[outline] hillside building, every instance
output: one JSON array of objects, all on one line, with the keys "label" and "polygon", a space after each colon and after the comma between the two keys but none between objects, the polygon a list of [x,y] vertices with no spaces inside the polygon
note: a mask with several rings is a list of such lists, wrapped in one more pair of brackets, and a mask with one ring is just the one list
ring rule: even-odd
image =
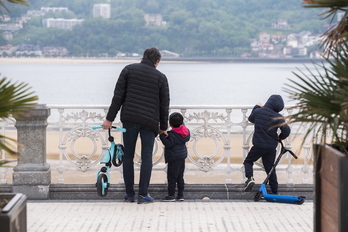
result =
[{"label": "hillside building", "polygon": [[64,7],[41,7],[41,12],[44,13],[48,13],[53,12],[51,13],[58,12],[67,12],[69,11],[68,8]]},{"label": "hillside building", "polygon": [[107,19],[109,19],[111,16],[111,9],[110,4],[94,4],[93,7],[93,16],[94,18],[101,17]]},{"label": "hillside building", "polygon": [[6,40],[10,40],[13,39],[13,34],[11,32],[7,31],[6,31],[2,33],[2,37]]},{"label": "hillside building", "polygon": [[145,26],[166,26],[166,21],[163,21],[162,16],[161,14],[145,14],[144,17],[146,23]]},{"label": "hillside building", "polygon": [[0,32],[1,30],[4,31],[17,31],[23,28],[24,27],[20,24],[8,23],[10,24],[0,24]]},{"label": "hillside building", "polygon": [[272,23],[272,28],[290,28],[290,26],[286,20],[279,20],[277,21]]},{"label": "hillside building", "polygon": [[80,24],[85,20],[83,19],[66,19],[60,18],[56,19],[52,18],[48,18],[43,20],[43,26],[46,27],[54,27],[66,30],[71,30],[73,26],[78,25],[76,24]]}]

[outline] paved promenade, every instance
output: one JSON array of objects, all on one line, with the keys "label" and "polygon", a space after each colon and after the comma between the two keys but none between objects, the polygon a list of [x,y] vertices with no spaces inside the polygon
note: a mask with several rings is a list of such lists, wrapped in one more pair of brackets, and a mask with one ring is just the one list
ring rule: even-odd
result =
[{"label": "paved promenade", "polygon": [[313,231],[313,201],[306,201],[301,205],[263,202],[229,200],[189,200],[182,202],[161,202],[155,198],[155,203],[149,204],[127,203],[120,201],[112,201],[108,200],[102,201],[37,201],[29,200],[27,205],[28,217],[28,232],[93,232],[97,231],[106,232],[142,232],[146,231],[157,232],[233,232],[254,232],[252,231],[283,232],[289,231],[294,232],[309,232]]}]

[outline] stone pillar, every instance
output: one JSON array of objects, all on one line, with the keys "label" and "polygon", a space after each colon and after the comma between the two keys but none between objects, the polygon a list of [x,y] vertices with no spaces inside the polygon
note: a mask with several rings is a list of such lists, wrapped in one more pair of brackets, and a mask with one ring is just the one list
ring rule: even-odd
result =
[{"label": "stone pillar", "polygon": [[49,189],[51,181],[51,173],[49,164],[46,163],[46,137],[47,119],[50,114],[50,109],[45,106],[47,105],[37,104],[34,109],[29,110],[23,117],[15,116],[16,122],[15,126],[17,129],[17,133],[18,151],[20,154],[17,165],[14,169],[13,176],[13,193],[23,193],[30,199],[49,199]]}]

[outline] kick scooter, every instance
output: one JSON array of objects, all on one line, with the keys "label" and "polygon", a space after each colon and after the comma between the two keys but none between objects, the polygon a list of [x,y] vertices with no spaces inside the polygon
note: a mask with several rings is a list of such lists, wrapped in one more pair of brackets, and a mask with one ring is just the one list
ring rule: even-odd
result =
[{"label": "kick scooter", "polygon": [[292,151],[285,148],[282,142],[283,141],[279,141],[281,145],[281,151],[275,163],[268,174],[266,178],[260,187],[258,191],[254,197],[254,201],[259,201],[261,198],[261,194],[267,202],[276,202],[287,203],[296,204],[300,205],[304,203],[306,197],[302,196],[289,196],[272,194],[268,194],[266,189],[267,183],[271,175],[280,161],[283,155],[287,152],[288,152],[296,159],[298,158]]},{"label": "kick scooter", "polygon": [[[101,168],[98,172],[96,176],[96,182],[97,192],[99,196],[104,197],[106,196],[108,191],[108,187],[110,186],[110,174],[108,170],[111,168],[112,164],[117,167],[118,167],[122,164],[122,160],[124,153],[124,146],[121,144],[115,144],[113,135],[112,137],[111,134],[111,129],[108,129],[108,133],[109,135],[108,140],[110,143],[110,147],[105,151],[104,156],[100,163],[105,165],[105,166]],[[112,126],[112,128],[119,130],[126,133],[126,129]],[[99,129],[103,127],[101,126],[94,126],[96,127],[92,127],[92,129]]]}]

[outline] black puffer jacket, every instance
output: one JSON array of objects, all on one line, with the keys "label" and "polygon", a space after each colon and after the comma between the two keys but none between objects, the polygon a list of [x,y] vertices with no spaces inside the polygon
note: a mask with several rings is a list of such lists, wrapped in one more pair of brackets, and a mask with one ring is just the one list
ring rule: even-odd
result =
[{"label": "black puffer jacket", "polygon": [[116,84],[112,101],[106,119],[113,122],[122,105],[121,114],[121,122],[129,122],[138,124],[150,128],[157,136],[159,129],[164,130],[168,129],[168,124],[169,102],[170,102],[168,81],[165,75],[156,69],[152,62],[147,60],[143,60],[139,63],[128,65],[123,69]]},{"label": "black puffer jacket", "polygon": [[166,134],[162,134],[161,133],[160,138],[162,142],[165,147],[164,156],[165,154],[165,163],[166,163],[179,159],[185,159],[187,156],[187,149],[186,144],[190,139],[190,134],[189,130],[185,127],[181,125],[180,131],[168,131],[168,136],[164,135]]},{"label": "black puffer jacket", "polygon": [[[253,109],[248,119],[250,122],[254,123],[254,133],[252,141],[254,146],[266,149],[273,149],[277,147],[279,138],[281,140],[286,139],[289,135],[291,131],[289,125],[284,125],[280,127],[272,127],[278,125],[286,121],[282,119],[274,119],[283,116],[279,113],[284,107],[284,103],[282,97],[279,95],[271,95],[263,107],[256,105]],[[278,128],[282,131],[280,132],[279,137],[277,132]]]}]

